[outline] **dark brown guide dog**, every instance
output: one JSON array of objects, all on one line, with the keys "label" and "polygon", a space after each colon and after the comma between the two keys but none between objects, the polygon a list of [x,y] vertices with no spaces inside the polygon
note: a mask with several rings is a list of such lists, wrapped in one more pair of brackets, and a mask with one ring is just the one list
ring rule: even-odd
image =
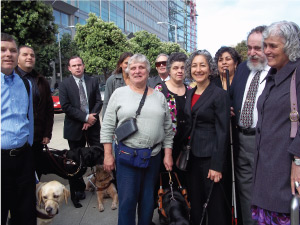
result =
[{"label": "dark brown guide dog", "polygon": [[41,174],[55,174],[65,179],[68,179],[70,184],[71,199],[76,209],[83,206],[78,202],[86,197],[82,195],[78,195],[78,193],[84,193],[85,189],[85,185],[75,185],[72,181],[83,176],[86,172],[88,167],[93,167],[98,164],[103,164],[104,152],[103,146],[99,147],[97,146],[88,147],[72,149],[72,151],[66,150],[55,150],[46,148],[40,158],[43,163],[43,168],[41,168]]}]

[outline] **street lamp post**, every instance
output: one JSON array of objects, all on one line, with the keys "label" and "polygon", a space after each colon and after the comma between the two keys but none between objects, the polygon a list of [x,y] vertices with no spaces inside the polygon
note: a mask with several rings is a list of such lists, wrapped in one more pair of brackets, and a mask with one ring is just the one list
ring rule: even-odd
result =
[{"label": "street lamp post", "polygon": [[166,22],[157,22],[157,24],[167,24],[171,26],[174,26],[175,32],[175,43],[177,43],[177,24],[173,24]]},{"label": "street lamp post", "polygon": [[[61,56],[61,52],[60,37],[60,32],[58,29],[58,37],[59,53],[59,65],[60,69],[59,67],[60,71],[60,80],[62,83],[62,71]],[[68,26],[66,27],[60,27],[59,29],[63,30],[67,28],[75,28],[75,26]]]}]

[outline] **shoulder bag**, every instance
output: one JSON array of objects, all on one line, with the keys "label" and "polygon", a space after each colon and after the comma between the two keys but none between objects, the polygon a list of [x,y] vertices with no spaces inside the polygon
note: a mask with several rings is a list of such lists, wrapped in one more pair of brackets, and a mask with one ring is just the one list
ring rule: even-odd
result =
[{"label": "shoulder bag", "polygon": [[115,135],[118,142],[120,142],[124,140],[130,136],[138,131],[138,128],[136,122],[137,116],[140,115],[141,110],[145,102],[146,94],[147,96],[148,87],[146,86],[144,93],[141,100],[137,111],[136,112],[136,116],[134,117],[132,117],[124,121],[120,126],[115,129]]},{"label": "shoulder bag", "polygon": [[194,133],[196,122],[197,116],[200,109],[201,108],[199,108],[196,113],[195,118],[194,118],[191,132],[189,136],[189,139],[187,145],[184,145],[182,150],[181,151],[176,161],[176,165],[178,169],[183,171],[187,171],[187,167],[189,158],[189,156],[191,149],[192,138]]}]

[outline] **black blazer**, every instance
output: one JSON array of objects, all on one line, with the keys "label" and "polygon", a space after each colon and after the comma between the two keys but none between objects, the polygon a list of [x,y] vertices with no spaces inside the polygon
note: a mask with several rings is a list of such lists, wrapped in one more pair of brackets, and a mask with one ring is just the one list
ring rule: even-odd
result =
[{"label": "black blazer", "polygon": [[[73,141],[77,141],[81,139],[83,133],[82,128],[86,118],[86,113],[80,110],[80,102],[79,89],[72,75],[61,83],[59,87],[59,96],[62,109],[65,114],[64,129],[64,138]],[[100,93],[99,88],[98,79],[90,77],[85,75],[84,78],[87,92],[89,108],[89,113],[97,113],[96,117],[99,122],[99,114],[101,110],[103,102],[102,102]],[[89,132],[100,132],[100,123],[98,122],[89,128]]]},{"label": "black blazer", "polygon": [[195,104],[191,110],[192,97],[195,92],[197,87],[187,91],[185,110],[186,124],[186,129],[185,138],[189,137],[194,119],[197,112],[197,116],[194,134],[192,138],[192,154],[197,157],[211,157],[211,164],[210,169],[220,172],[222,172],[226,154],[228,147],[229,128],[230,112],[229,97],[225,90],[221,89],[211,82]]},{"label": "black blazer", "polygon": [[155,86],[162,83],[163,82],[160,77],[159,75],[152,77],[148,79],[148,83],[147,85],[152,88],[153,88],[157,87]]}]

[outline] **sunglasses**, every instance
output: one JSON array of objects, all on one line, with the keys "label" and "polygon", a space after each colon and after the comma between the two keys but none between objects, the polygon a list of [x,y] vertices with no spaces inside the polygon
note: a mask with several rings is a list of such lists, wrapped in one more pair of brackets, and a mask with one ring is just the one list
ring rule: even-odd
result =
[{"label": "sunglasses", "polygon": [[155,62],[155,66],[157,67],[166,66],[167,61],[166,63],[166,61],[162,61],[158,62]]}]

